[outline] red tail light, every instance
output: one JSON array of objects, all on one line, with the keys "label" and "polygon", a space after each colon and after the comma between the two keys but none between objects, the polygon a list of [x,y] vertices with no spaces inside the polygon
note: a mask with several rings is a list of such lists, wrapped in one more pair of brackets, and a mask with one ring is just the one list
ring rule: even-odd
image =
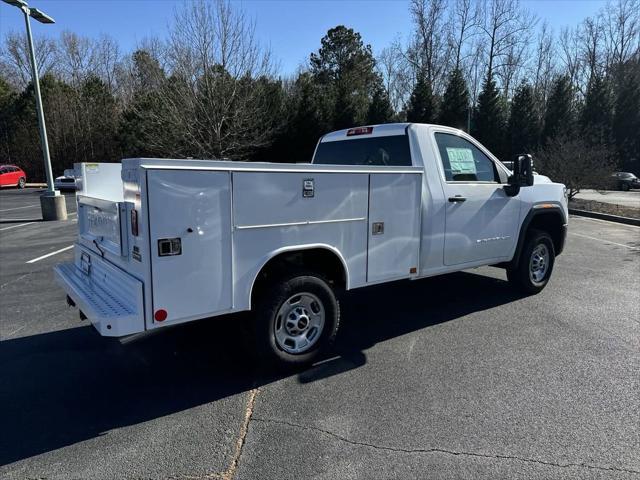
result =
[{"label": "red tail light", "polygon": [[356,127],[358,128],[353,128],[348,130],[346,135],[349,136],[361,135],[366,134],[371,134],[373,131],[373,127]]},{"label": "red tail light", "polygon": [[168,315],[167,311],[163,309],[160,309],[156,311],[154,315],[154,319],[159,322],[165,321]]}]

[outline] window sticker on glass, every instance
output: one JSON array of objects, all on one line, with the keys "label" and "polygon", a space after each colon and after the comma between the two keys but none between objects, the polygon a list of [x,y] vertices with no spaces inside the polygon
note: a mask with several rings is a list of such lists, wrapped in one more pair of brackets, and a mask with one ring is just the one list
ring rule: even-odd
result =
[{"label": "window sticker on glass", "polygon": [[471,174],[475,175],[477,172],[472,149],[462,148],[446,147],[447,154],[449,159],[450,167],[454,175],[465,174]]}]

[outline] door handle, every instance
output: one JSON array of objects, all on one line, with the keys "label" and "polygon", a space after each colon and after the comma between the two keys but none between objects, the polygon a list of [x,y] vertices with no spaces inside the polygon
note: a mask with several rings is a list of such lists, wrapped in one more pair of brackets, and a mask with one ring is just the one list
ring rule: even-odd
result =
[{"label": "door handle", "polygon": [[464,197],[460,195],[455,195],[457,196],[449,197],[448,200],[449,202],[456,203],[461,202],[459,203],[466,201],[466,197]]}]

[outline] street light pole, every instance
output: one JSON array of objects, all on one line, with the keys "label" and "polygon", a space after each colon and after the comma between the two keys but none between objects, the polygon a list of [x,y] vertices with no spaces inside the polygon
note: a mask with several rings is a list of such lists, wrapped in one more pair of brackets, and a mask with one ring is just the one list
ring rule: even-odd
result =
[{"label": "street light pole", "polygon": [[32,69],[32,75],[35,94],[37,111],[41,141],[44,158],[47,183],[47,194],[51,195],[55,194],[48,142],[42,102],[39,81],[39,77],[36,60],[30,24],[29,18],[30,14],[28,7],[22,7],[21,9],[24,13],[29,49],[30,60]]},{"label": "street light pole", "polygon": [[30,22],[30,16],[42,23],[54,23],[54,19],[35,8],[29,8],[28,4],[23,0],[3,0],[4,2],[17,7],[24,13],[30,61],[32,69],[32,78],[36,100],[36,105],[40,134],[41,145],[43,153],[47,183],[47,190],[40,197],[43,220],[66,220],[67,217],[65,197],[60,195],[60,192],[55,190],[54,185],[47,134],[39,81],[39,77],[31,29]]}]

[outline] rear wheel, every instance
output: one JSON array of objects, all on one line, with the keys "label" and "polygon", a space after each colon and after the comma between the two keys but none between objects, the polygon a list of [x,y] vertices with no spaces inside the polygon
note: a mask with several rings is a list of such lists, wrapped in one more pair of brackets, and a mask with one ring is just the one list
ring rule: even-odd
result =
[{"label": "rear wheel", "polygon": [[21,177],[18,182],[17,187],[17,188],[21,189],[25,188],[26,180],[24,177]]},{"label": "rear wheel", "polygon": [[531,230],[528,234],[517,265],[513,268],[507,269],[507,277],[510,282],[520,290],[528,294],[536,294],[543,290],[548,282],[552,272],[555,260],[555,253],[552,238],[545,232],[535,230]]},{"label": "rear wheel", "polygon": [[312,273],[302,273],[283,277],[263,290],[255,306],[255,338],[259,353],[271,363],[283,366],[296,366],[310,363],[330,347],[335,339],[339,324],[339,305],[333,290],[324,279]]}]

